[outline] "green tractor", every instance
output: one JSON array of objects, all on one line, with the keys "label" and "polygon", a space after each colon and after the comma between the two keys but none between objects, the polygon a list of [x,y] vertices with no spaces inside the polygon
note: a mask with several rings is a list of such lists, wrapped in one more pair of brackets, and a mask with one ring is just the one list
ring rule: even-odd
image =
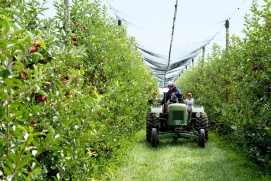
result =
[{"label": "green tractor", "polygon": [[152,147],[157,147],[160,139],[165,138],[172,138],[177,139],[179,138],[192,139],[197,140],[199,147],[205,148],[205,143],[208,139],[208,119],[207,115],[204,111],[203,105],[194,105],[191,112],[190,119],[188,119],[188,115],[187,108],[186,104],[183,103],[183,96],[179,95],[177,99],[176,103],[171,103],[166,106],[156,105],[152,105],[150,112],[147,113],[146,126],[146,140],[151,143]]}]

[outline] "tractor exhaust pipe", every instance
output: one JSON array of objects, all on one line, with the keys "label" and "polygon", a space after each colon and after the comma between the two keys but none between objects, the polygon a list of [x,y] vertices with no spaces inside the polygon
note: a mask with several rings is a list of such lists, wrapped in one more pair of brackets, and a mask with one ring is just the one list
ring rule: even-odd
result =
[{"label": "tractor exhaust pipe", "polygon": [[166,113],[166,92],[162,93],[165,94],[163,96],[164,100],[163,113]]}]

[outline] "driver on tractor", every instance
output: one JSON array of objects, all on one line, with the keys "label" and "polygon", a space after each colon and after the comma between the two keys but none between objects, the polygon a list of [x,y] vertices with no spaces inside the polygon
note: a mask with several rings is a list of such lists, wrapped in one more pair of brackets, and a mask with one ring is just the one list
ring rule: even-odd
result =
[{"label": "driver on tractor", "polygon": [[183,94],[181,90],[176,86],[174,82],[170,81],[167,83],[168,89],[169,87],[168,93],[167,91],[165,98],[166,96],[166,100],[164,97],[163,100],[162,98],[161,105],[163,105],[168,102],[169,99],[169,103],[165,105],[167,105],[171,103],[176,103],[177,99],[182,101],[182,103],[184,103],[183,100]]}]

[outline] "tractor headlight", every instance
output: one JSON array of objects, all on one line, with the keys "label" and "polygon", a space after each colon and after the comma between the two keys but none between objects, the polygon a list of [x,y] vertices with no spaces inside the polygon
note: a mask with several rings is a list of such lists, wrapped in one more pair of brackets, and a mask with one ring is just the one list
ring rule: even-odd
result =
[{"label": "tractor headlight", "polygon": [[200,116],[200,112],[196,112],[196,117],[199,118]]}]

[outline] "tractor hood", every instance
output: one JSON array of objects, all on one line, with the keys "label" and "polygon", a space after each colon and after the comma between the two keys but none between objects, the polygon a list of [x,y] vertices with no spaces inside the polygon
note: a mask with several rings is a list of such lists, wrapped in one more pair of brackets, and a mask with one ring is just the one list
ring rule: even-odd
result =
[{"label": "tractor hood", "polygon": [[173,103],[175,104],[170,104],[168,107],[169,120],[167,121],[169,121],[169,125],[174,126],[188,125],[187,124],[187,108],[186,104],[178,103]]}]

